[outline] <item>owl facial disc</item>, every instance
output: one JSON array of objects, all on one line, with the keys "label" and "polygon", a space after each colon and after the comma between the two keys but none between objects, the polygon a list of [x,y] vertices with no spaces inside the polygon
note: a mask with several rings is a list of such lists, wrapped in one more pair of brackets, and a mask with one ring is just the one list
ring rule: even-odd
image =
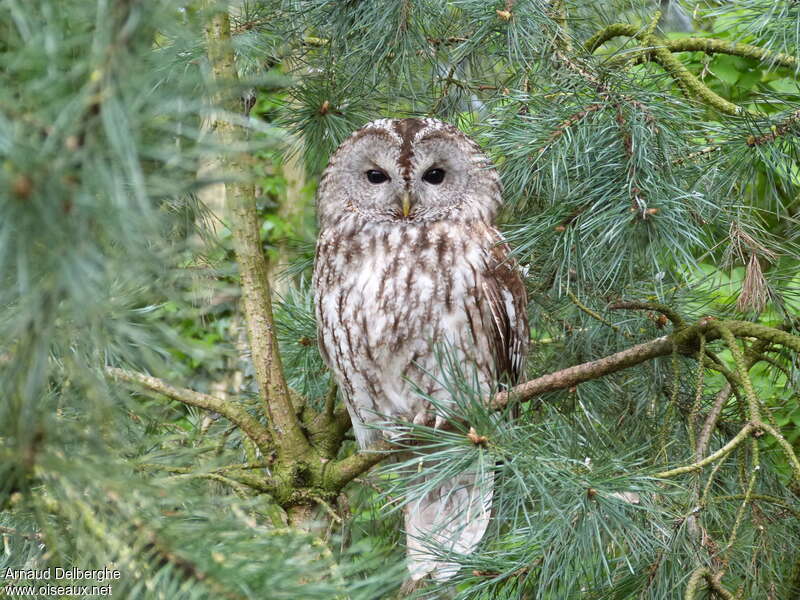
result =
[{"label": "owl facial disc", "polygon": [[397,223],[409,227],[442,221],[491,222],[501,203],[501,188],[499,180],[489,160],[477,145],[455,126],[433,119],[382,119],[368,123],[345,140],[334,154],[320,181],[317,202],[320,224],[351,218],[361,226],[371,223]]}]

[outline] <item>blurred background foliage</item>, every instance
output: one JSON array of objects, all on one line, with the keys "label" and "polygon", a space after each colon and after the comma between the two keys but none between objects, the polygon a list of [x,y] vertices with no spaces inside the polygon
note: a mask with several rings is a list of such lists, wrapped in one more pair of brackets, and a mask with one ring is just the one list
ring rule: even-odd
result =
[{"label": "blurred background foliage", "polygon": [[[418,456],[363,476],[321,511],[328,527],[309,533],[287,527],[285,510],[259,489],[255,473],[269,472],[268,458],[221,416],[106,380],[103,364],[128,366],[237,403],[258,416],[257,391],[239,304],[238,270],[216,187],[225,180],[214,166],[229,151],[208,134],[213,94],[204,47],[205,2],[0,0],[0,536],[0,568],[116,565],[123,573],[113,592],[123,598],[391,598],[404,575],[399,497]],[[315,238],[315,183],[332,150],[353,130],[379,116],[432,116],[454,122],[481,143],[500,169],[507,194],[502,226],[527,274],[533,339],[528,378],[603,356],[667,332],[659,312],[621,313],[606,309],[615,300],[634,299],[666,303],[690,322],[706,316],[743,319],[796,332],[800,313],[800,182],[798,175],[800,7],[793,1],[685,1],[405,0],[399,1],[251,0],[230,3],[240,89],[230,90],[252,109],[224,117],[247,128],[246,151],[256,192],[264,253],[269,257],[279,340],[289,386],[313,407],[323,406],[331,384],[318,351],[309,282]],[[742,447],[713,469],[666,484],[652,473],[694,459],[686,415],[706,413],[726,383],[721,375],[676,355],[541,398],[513,425],[478,407],[456,381],[453,393],[465,397],[462,414],[493,442],[486,453],[455,434],[419,430],[420,450],[456,470],[473,459],[496,471],[495,518],[486,541],[452,585],[430,590],[431,598],[689,598],[689,574],[707,564],[739,598],[800,598],[800,485],[775,440]],[[797,355],[780,350],[749,372],[758,396],[787,439],[800,451]],[[649,49],[691,39],[756,45],[771,54],[682,51],[671,52],[677,67]],[[708,451],[723,447],[744,420],[740,403],[730,394]],[[632,26],[637,35],[614,36],[590,49],[587,41],[616,22]],[[690,91],[681,68],[724,104]],[[755,466],[759,502],[741,506]],[[716,356],[733,369],[731,350],[720,346]],[[699,587],[695,598],[728,597]],[[355,452],[347,439],[339,455]]]}]

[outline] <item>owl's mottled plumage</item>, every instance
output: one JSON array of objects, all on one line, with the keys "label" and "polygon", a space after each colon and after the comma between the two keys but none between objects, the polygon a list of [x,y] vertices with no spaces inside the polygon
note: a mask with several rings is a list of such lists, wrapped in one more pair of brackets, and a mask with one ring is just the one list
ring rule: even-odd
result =
[{"label": "owl's mottled plumage", "polygon": [[[436,344],[446,343],[460,363],[476,371],[482,392],[488,392],[498,379],[514,383],[521,372],[528,341],[525,289],[514,262],[508,259],[508,249],[492,222],[501,203],[501,187],[498,176],[478,146],[455,127],[433,119],[383,119],[369,123],[349,137],[335,153],[321,178],[316,202],[320,227],[314,274],[317,322],[321,351],[343,392],[359,445],[366,448],[381,432],[363,425],[393,418],[425,420],[432,407],[414,389],[419,388],[443,403],[451,400],[435,379],[441,367],[434,350]],[[409,567],[415,580],[430,572],[438,579],[447,579],[455,570],[455,565],[436,561],[422,550],[427,540],[466,554],[472,551],[485,532],[491,500],[491,475],[477,482],[473,473],[449,481],[406,508],[406,527],[409,538]]]}]

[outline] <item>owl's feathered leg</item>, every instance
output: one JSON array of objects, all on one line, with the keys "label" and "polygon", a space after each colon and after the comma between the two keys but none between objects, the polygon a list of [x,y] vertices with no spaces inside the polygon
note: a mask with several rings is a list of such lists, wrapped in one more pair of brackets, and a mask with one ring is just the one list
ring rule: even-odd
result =
[{"label": "owl's feathered leg", "polygon": [[422,497],[407,504],[405,508],[405,527],[407,535],[408,568],[413,581],[418,581],[429,574],[436,581],[446,581],[453,577],[460,567],[458,563],[445,560],[447,553],[466,554],[473,552],[485,534],[490,518],[494,478],[491,472],[480,473],[466,472],[445,481]]}]

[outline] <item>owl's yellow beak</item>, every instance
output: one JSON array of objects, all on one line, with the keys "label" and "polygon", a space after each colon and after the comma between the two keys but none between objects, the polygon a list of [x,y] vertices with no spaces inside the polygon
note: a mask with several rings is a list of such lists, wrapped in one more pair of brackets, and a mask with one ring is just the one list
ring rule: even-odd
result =
[{"label": "owl's yellow beak", "polygon": [[408,217],[410,213],[412,205],[410,194],[408,191],[405,191],[402,196],[401,207],[402,213],[404,218]]}]

